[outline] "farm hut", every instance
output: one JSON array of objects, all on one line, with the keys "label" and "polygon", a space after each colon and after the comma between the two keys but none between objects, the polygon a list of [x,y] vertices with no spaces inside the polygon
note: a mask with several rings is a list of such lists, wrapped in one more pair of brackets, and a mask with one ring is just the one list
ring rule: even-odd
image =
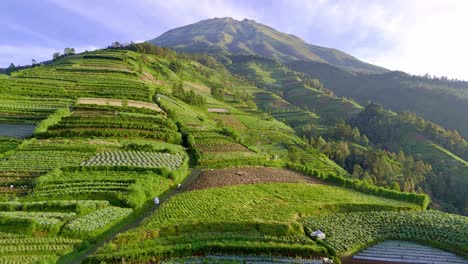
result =
[{"label": "farm hut", "polygon": [[317,230],[313,232],[310,235],[311,237],[319,239],[325,239],[326,237],[325,233],[320,230]]}]

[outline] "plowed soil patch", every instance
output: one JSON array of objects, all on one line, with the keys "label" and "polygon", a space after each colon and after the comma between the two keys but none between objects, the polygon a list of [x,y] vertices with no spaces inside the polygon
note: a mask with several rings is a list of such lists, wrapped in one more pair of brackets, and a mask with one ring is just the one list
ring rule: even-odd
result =
[{"label": "plowed soil patch", "polygon": [[215,187],[238,185],[245,184],[268,183],[281,182],[304,183],[309,183],[320,184],[321,182],[293,171],[285,169],[262,167],[249,167],[247,168],[235,168],[211,170],[204,170],[198,179],[191,185],[187,188],[188,190],[203,189]]}]

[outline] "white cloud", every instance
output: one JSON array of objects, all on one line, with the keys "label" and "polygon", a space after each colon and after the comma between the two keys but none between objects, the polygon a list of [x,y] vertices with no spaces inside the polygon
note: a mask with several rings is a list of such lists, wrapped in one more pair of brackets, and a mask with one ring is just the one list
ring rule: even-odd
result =
[{"label": "white cloud", "polygon": [[[324,20],[325,26],[329,28],[332,34],[349,33],[355,32],[355,40],[368,38],[370,34],[375,34],[383,45],[378,45],[372,41],[350,51],[353,55],[368,62],[396,70],[401,70],[416,74],[432,73],[439,76],[443,75],[451,77],[462,78],[468,80],[468,71],[464,68],[468,60],[468,36],[465,32],[468,24],[468,2],[453,0],[442,1],[434,0],[401,1],[345,1],[332,4],[327,8],[327,0],[321,3],[325,6],[318,7],[320,11],[320,19]],[[318,9],[309,1],[304,1],[309,9]]]},{"label": "white cloud", "polygon": [[400,19],[388,27],[385,20],[376,22],[383,30],[385,38],[392,44],[388,49],[380,50],[371,47],[356,51],[357,55],[372,63],[417,74],[429,73],[439,75],[461,78],[468,80],[468,72],[465,67],[468,60],[468,36],[465,32],[468,24],[468,1],[416,1],[410,3],[406,1],[399,5]]}]

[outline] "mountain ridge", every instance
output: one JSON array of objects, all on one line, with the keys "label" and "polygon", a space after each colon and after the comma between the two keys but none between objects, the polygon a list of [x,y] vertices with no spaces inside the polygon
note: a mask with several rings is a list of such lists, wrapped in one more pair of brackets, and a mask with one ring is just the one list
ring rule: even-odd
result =
[{"label": "mountain ridge", "polygon": [[216,18],[203,20],[196,23],[173,29],[166,32],[158,37],[148,41],[156,45],[172,48],[179,51],[193,53],[246,54],[253,54],[271,58],[283,62],[289,62],[297,60],[302,60],[328,63],[345,69],[352,72],[375,73],[381,73],[389,70],[363,62],[352,56],[339,50],[310,44],[306,42],[297,36],[281,32],[269,26],[257,22],[253,20],[246,19],[239,21],[228,17],[223,18]]}]

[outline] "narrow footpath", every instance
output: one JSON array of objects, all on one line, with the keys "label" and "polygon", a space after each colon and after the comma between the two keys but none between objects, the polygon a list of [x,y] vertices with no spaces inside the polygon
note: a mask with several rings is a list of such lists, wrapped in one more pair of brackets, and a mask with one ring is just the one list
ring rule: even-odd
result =
[{"label": "narrow footpath", "polygon": [[197,179],[201,172],[201,168],[195,166],[192,170],[189,176],[184,179],[181,183],[181,187],[178,189],[175,187],[170,189],[164,193],[160,197],[160,205],[158,206],[154,205],[148,210],[144,213],[139,216],[133,221],[110,233],[104,238],[78,257],[69,263],[73,264],[79,264],[85,259],[89,256],[93,255],[97,250],[105,244],[111,241],[117,234],[125,232],[138,226],[147,218],[157,211],[159,207],[166,202],[173,196],[185,190],[189,186]]}]

